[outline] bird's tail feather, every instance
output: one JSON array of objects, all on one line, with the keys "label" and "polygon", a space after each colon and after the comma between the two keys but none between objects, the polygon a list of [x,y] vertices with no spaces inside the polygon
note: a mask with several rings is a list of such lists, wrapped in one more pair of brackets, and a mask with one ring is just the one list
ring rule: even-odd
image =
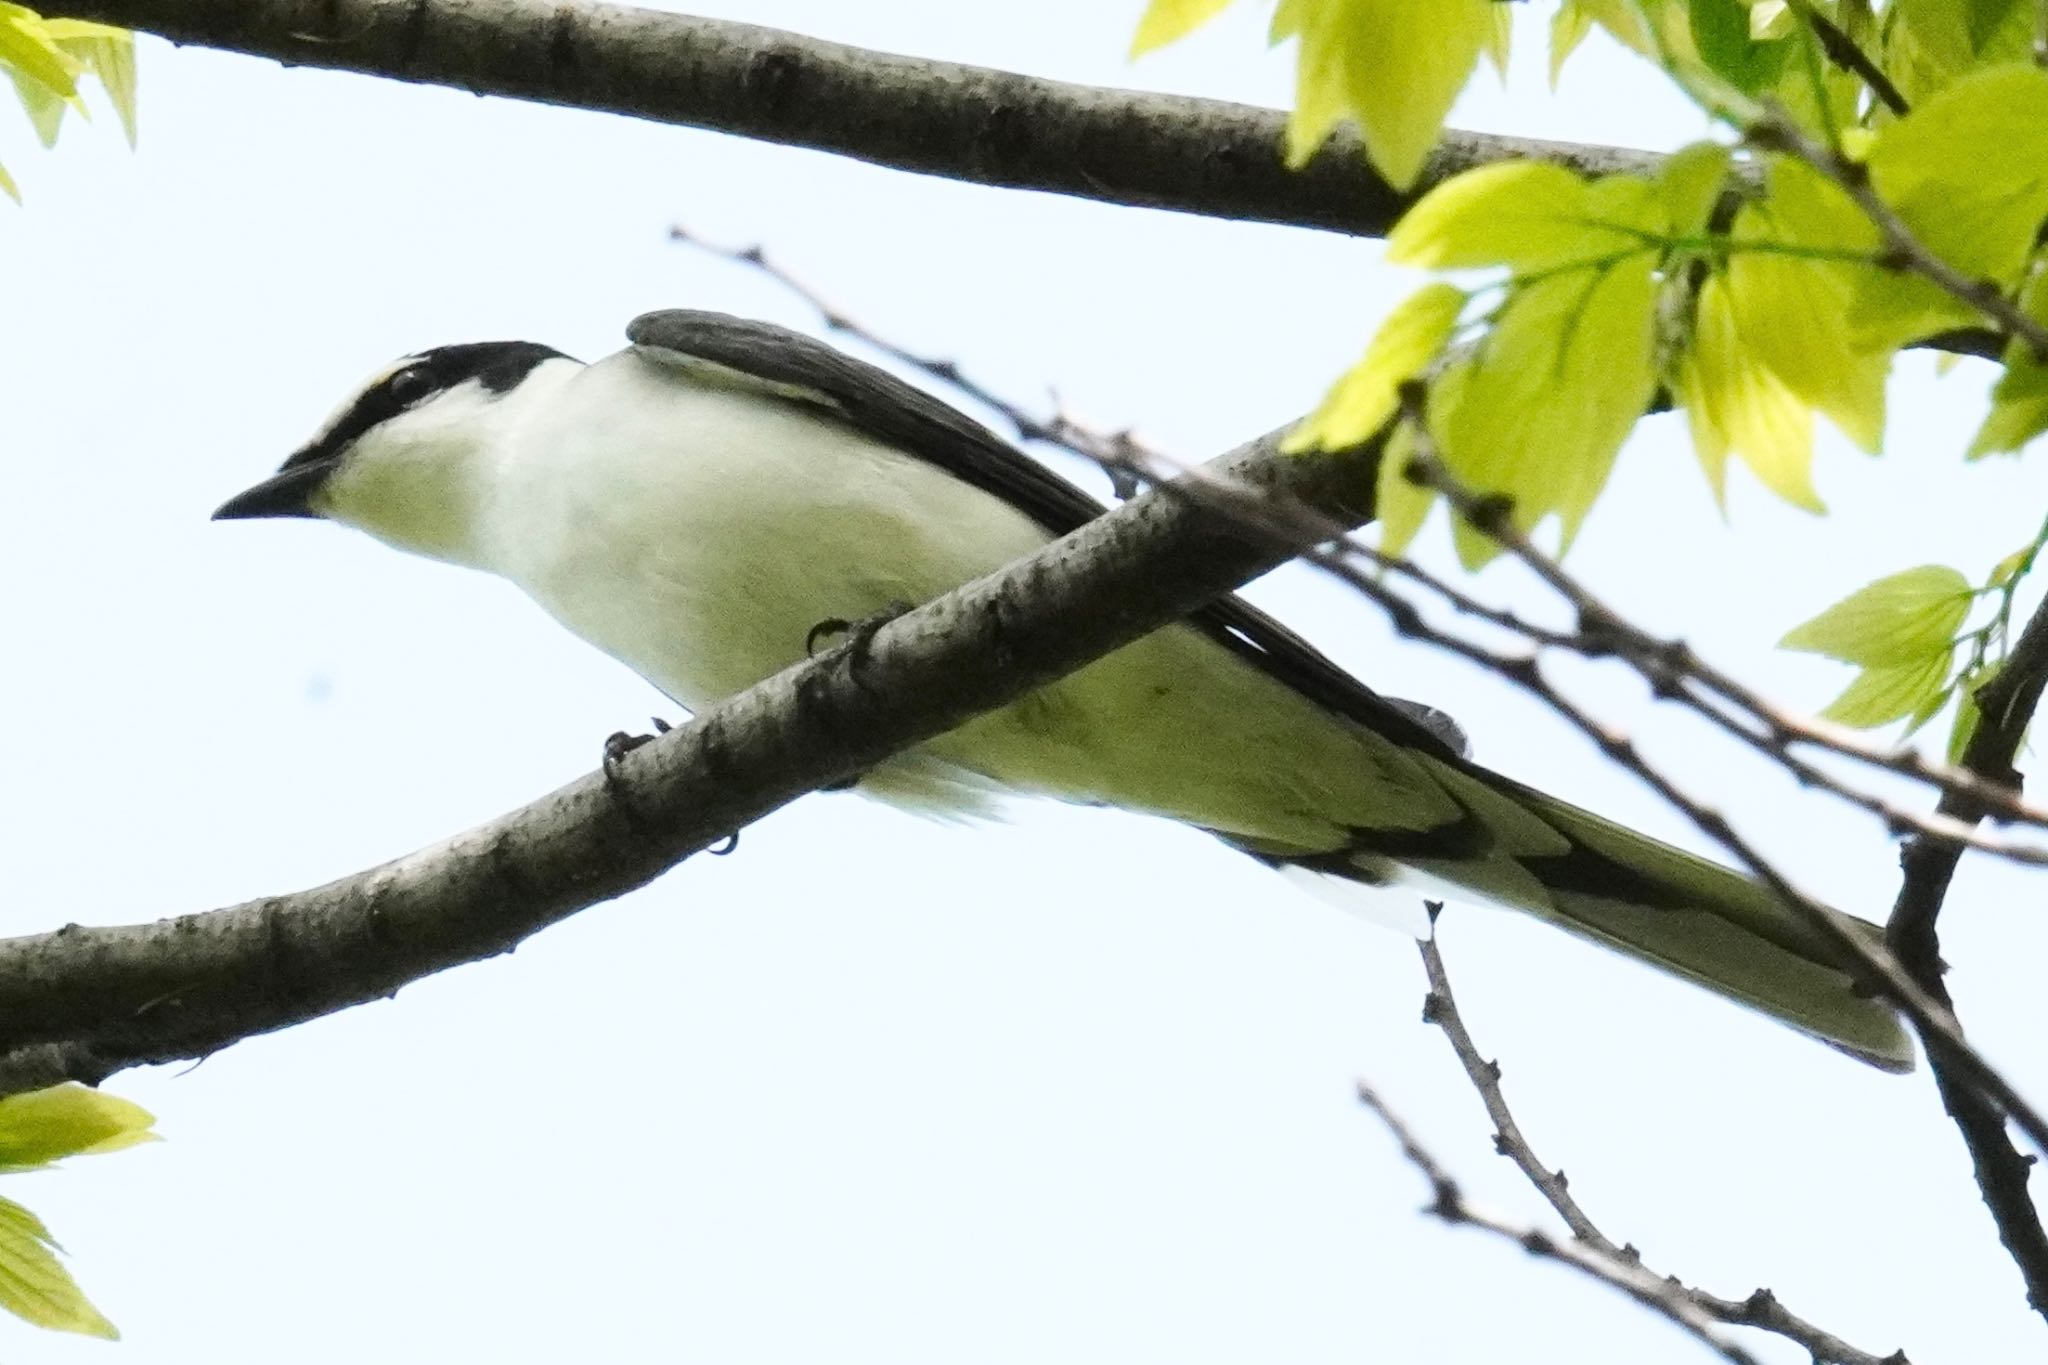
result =
[{"label": "bird's tail feather", "polygon": [[[1298,864],[1316,872],[1374,884],[1405,879],[1452,888],[1536,915],[1580,935],[1642,959],[1763,1012],[1884,1070],[1907,1071],[1915,1064],[1910,1041],[1891,1007],[1858,991],[1833,948],[1768,889],[1747,877],[1482,769],[1464,768],[1453,785],[1479,824],[1498,830],[1504,806],[1513,806],[1510,824],[1533,817],[1561,837],[1566,849],[1533,851],[1527,825],[1449,857],[1396,855],[1362,846],[1348,853],[1290,857],[1270,848],[1246,849],[1266,861]],[[1851,931],[1877,938],[1877,926],[1843,916]],[[1473,799],[1482,783],[1488,796]]]}]

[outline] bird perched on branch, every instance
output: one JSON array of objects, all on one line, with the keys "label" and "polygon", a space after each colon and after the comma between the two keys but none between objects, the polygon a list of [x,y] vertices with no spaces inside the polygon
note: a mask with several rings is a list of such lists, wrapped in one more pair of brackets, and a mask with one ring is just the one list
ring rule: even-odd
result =
[{"label": "bird perched on branch", "polygon": [[[406,357],[369,380],[277,474],[224,503],[216,518],[319,517],[358,528],[398,548],[503,575],[570,629],[696,711],[800,661],[819,622],[863,619],[896,603],[926,601],[1028,554],[1101,513],[1095,500],[926,392],[799,333],[712,313],[667,310],[634,320],[628,349],[588,366],[540,344],[510,342],[445,346]],[[1295,877],[1374,887],[1402,881],[1513,907],[1710,987],[1883,1068],[1908,1069],[1913,1054],[1892,1010],[1861,993],[1811,926],[1757,883],[1470,762],[1458,731],[1432,709],[1380,697],[1269,617],[1232,596],[873,770],[861,790],[918,809],[974,813],[1005,790],[1115,806],[1186,822]]]}]

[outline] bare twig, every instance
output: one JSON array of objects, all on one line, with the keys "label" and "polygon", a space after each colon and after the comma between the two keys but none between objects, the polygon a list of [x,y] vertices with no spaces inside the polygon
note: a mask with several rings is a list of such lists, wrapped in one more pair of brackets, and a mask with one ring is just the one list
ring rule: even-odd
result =
[{"label": "bare twig", "polygon": [[[1890,953],[1867,942],[1850,928],[1843,916],[1800,892],[1717,812],[1705,808],[1640,759],[1632,744],[1564,699],[1542,677],[1533,660],[1492,657],[1489,666],[1540,695],[1613,758],[1644,781],[1733,856],[1821,936],[1856,974],[1902,1009],[1931,1054],[1940,1052],[1955,1071],[2022,1128],[2039,1151],[2048,1152],[2048,1122],[2006,1079],[1969,1045],[1948,1003],[1930,992]],[[1514,527],[1501,500],[1476,496],[1451,477],[1420,437],[1409,467],[1414,476],[1437,490],[1474,528],[1493,538],[1575,606],[1582,624],[1597,633],[1626,624]],[[1411,420],[1421,395],[1414,393],[1407,399]],[[1475,647],[1468,657],[1488,655]]]},{"label": "bare twig", "polygon": [[1606,1252],[1586,1242],[1559,1238],[1540,1228],[1515,1224],[1471,1205],[1447,1170],[1396,1113],[1363,1081],[1357,1087],[1359,1101],[1382,1120],[1408,1160],[1430,1184],[1433,1196],[1423,1210],[1449,1225],[1475,1227],[1519,1246],[1529,1254],[1570,1267],[1622,1293],[1669,1321],[1733,1365],[1762,1365],[1754,1355],[1716,1330],[1719,1325],[1679,1287],[1649,1272],[1638,1263]]},{"label": "bare twig", "polygon": [[[1493,1122],[1495,1150],[1510,1159],[1563,1220],[1578,1241],[1611,1260],[1641,1265],[1641,1255],[1633,1245],[1616,1243],[1602,1232],[1570,1192],[1563,1170],[1550,1168],[1537,1156],[1508,1105],[1502,1086],[1499,1063],[1484,1056],[1469,1032],[1458,1009],[1440,949],[1433,936],[1418,943],[1429,985],[1422,1017],[1442,1031]],[[1744,1299],[1725,1299],[1688,1285],[1673,1275],[1660,1280],[1707,1316],[1725,1325],[1752,1327],[1786,1339],[1803,1348],[1817,1365],[1911,1365],[1903,1351],[1881,1357],[1863,1350],[1785,1308],[1771,1291],[1760,1288]]]}]

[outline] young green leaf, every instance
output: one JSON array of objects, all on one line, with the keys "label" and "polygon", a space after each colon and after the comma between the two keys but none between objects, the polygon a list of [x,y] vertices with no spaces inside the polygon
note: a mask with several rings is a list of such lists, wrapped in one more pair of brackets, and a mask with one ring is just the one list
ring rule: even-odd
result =
[{"label": "young green leaf", "polygon": [[15,72],[10,74],[16,93],[36,132],[39,140],[46,147],[54,145],[65,113],[70,106],[69,102],[40,83]]},{"label": "young green leaf", "polygon": [[1704,233],[1725,187],[1730,163],[1730,152],[1726,147],[1710,142],[1700,142],[1689,145],[1669,156],[1654,181],[1663,200],[1672,234],[1681,237],[1692,237]]},{"label": "young green leaf", "polygon": [[1931,658],[1947,666],[1957,634],[1974,599],[1975,589],[1958,571],[1945,566],[1927,565],[1890,575],[1866,586],[1784,635],[1780,647],[1821,654],[1878,671],[1915,667]]},{"label": "young green leaf", "polygon": [[1369,160],[1396,189],[1412,185],[1439,136],[1445,115],[1470,76],[1495,22],[1491,0],[1296,0],[1288,15],[1288,32],[1299,39],[1296,104],[1288,129],[1288,162],[1303,165],[1344,117],[1354,117],[1360,125]]},{"label": "young green leaf", "polygon": [[0,1306],[36,1326],[111,1339],[119,1338],[114,1326],[91,1304],[53,1252],[56,1244],[39,1218],[20,1205],[0,1197]]},{"label": "young green leaf", "polygon": [[[1514,289],[1496,324],[1456,386],[1432,385],[1430,423],[1447,467],[1470,487],[1510,498],[1514,524],[1525,531],[1553,512],[1560,516],[1567,545],[1607,479],[1620,445],[1646,408],[1656,386],[1653,319],[1655,299],[1652,252],[1594,269],[1560,272]],[[1491,549],[1466,537],[1467,559],[1490,557]]]},{"label": "young green leaf", "polygon": [[2034,5],[2027,0],[1892,0],[1886,6],[1879,34],[1878,58],[1910,104],[1917,106],[1959,77],[2000,62],[2027,59],[2032,42]]},{"label": "young green leaf", "polygon": [[1369,345],[1362,359],[1333,385],[1320,404],[1285,440],[1282,449],[1289,453],[1312,449],[1341,449],[1361,443],[1378,431],[1396,412],[1399,385],[1424,373],[1440,354],[1466,302],[1466,294],[1445,282],[1431,283],[1395,307]]},{"label": "young green leaf", "polygon": [[1230,4],[1232,0],[1151,0],[1138,25],[1129,54],[1133,58],[1178,41],[1210,21]]},{"label": "young green leaf", "polygon": [[1765,486],[1789,502],[1816,512],[1825,510],[1812,484],[1813,411],[1741,342],[1726,281],[1715,274],[1699,290],[1692,336],[1678,363],[1673,385],[1687,416],[1697,454],[1718,499],[1725,499],[1724,474],[1728,453],[1735,452]]},{"label": "young green leaf", "polygon": [[0,66],[42,86],[62,99],[77,100],[75,78],[83,69],[80,63],[56,45],[47,35],[44,20],[32,11],[14,4],[0,3]]},{"label": "young green leaf", "polygon": [[1442,270],[1507,265],[1520,273],[1605,254],[1630,245],[1632,240],[1596,225],[1591,183],[1561,166],[1539,161],[1504,161],[1463,172],[1426,193],[1398,222],[1387,238],[1387,259],[1394,263]]},{"label": "young green leaf", "polygon": [[79,61],[98,78],[121,122],[128,142],[132,149],[137,140],[137,76],[132,32],[107,25],[72,19],[47,19],[44,30],[62,50]]},{"label": "young green leaf", "polygon": [[[1993,406],[1968,448],[1967,459],[1975,460],[1989,454],[2017,451],[2048,428],[2048,366],[2037,360],[2024,340],[2016,337],[2006,344],[2003,370],[1992,391]],[[2018,301],[2023,309],[2037,321],[2048,321],[2048,271],[2039,264],[2021,288]]]},{"label": "young green leaf", "polygon": [[1743,0],[1691,0],[1689,7],[1691,32],[1698,55],[1707,68],[1745,94],[1757,95],[1779,82],[1795,49],[1789,42],[1752,36],[1752,7]]},{"label": "young green leaf", "polygon": [[1960,762],[1981,721],[1981,711],[1975,700],[1975,689],[1983,684],[1995,670],[1984,670],[1978,675],[1964,681],[1958,688],[1960,698],[1947,743],[1946,758],[1949,763],[1955,764]]},{"label": "young green leaf", "polygon": [[67,1156],[109,1152],[152,1139],[153,1115],[130,1101],[73,1083],[0,1098],[0,1170],[32,1169]]},{"label": "young green leaf", "polygon": [[1564,64],[1592,27],[1593,17],[1579,0],[1563,0],[1552,16],[1549,32],[1549,81],[1554,92],[1557,88]]},{"label": "young green leaf", "polygon": [[1936,708],[1945,689],[1950,660],[1946,654],[1930,656],[1908,664],[1865,668],[1821,714],[1826,718],[1858,728],[1873,728],[1911,717],[1933,702]]},{"label": "young green leaf", "polygon": [[1377,473],[1374,508],[1375,520],[1380,529],[1379,549],[1386,555],[1399,556],[1404,552],[1420,529],[1436,496],[1431,490],[1408,479],[1406,469],[1415,452],[1415,432],[1412,425],[1404,423],[1393,432],[1383,452]]},{"label": "young green leaf", "polygon": [[1490,15],[1491,22],[1485,37],[1483,53],[1499,79],[1505,85],[1512,51],[1513,15],[1509,7],[1496,3],[1491,6]]},{"label": "young green leaf", "polygon": [[1867,158],[1873,185],[1931,251],[1969,277],[2016,283],[2048,208],[2048,74],[2027,61],[1979,71],[1959,79],[1880,132]]},{"label": "young green leaf", "polygon": [[1877,255],[1877,230],[1844,192],[1802,163],[1786,159],[1774,163],[1768,178],[1769,195],[1764,202],[1747,206],[1737,215],[1727,273],[1730,306],[1741,342],[1791,390],[1826,415],[1859,446],[1875,452],[1882,440],[1885,383],[1892,347],[1866,342],[1842,323],[1860,289],[1881,272],[1852,260],[1815,259],[1812,250]]}]

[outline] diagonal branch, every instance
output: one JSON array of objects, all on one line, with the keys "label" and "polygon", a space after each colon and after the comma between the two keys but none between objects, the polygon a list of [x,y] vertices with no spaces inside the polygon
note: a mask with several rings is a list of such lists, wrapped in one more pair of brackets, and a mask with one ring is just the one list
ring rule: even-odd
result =
[{"label": "diagonal branch", "polygon": [[1326,458],[1279,457],[1269,436],[1222,459],[1197,491],[1158,490],[1109,513],[1035,555],[885,625],[858,652],[829,655],[774,677],[624,758],[615,782],[596,772],[506,816],[436,846],[312,890],[147,924],[62,930],[0,941],[0,1094],[71,1078],[95,1082],[126,1066],[205,1056],[236,1041],[387,996],[420,977],[510,950],[526,937],[594,903],[627,892],[800,794],[863,772],[892,754],[995,708],[1183,615],[1284,560],[1299,546],[1243,529],[1219,489],[1298,498],[1355,524],[1364,512],[1349,495],[1372,486],[1376,446]]},{"label": "diagonal branch", "polygon": [[1653,169],[1663,159],[1646,152],[1472,133],[1449,133],[1414,192],[1399,193],[1371,172],[1354,133],[1339,133],[1304,169],[1288,170],[1282,155],[1285,112],[1219,101],[1087,86],[985,68],[872,51],[754,25],[578,0],[47,0],[52,12],[137,28],[174,40],[279,60],[679,124],[831,152],[886,166],[993,186],[1041,190],[1115,203],[1380,236],[1419,193],[1465,168],[1507,159],[1546,159],[1590,173]]},{"label": "diagonal branch", "polygon": [[[2028,1184],[2034,1160],[2019,1153],[2007,1132],[2006,1116],[1938,1054],[1930,1053],[1931,1068],[1944,1105],[1965,1141],[1978,1187],[2004,1246],[2022,1274],[2031,1307],[2048,1318],[2048,1234]],[[2048,682],[2048,609],[2036,609],[1999,670],[1974,696],[1981,718],[1962,755],[1960,766],[2015,791],[2021,779],[2013,766]],[[1942,978],[1937,921],[1962,852],[1958,845],[1921,834],[1909,841],[1901,853],[1902,884],[1887,925],[1887,938],[1902,964],[1928,993],[1947,1005],[1950,997]],[[1951,791],[1940,800],[1937,814],[1972,825],[1993,811],[1991,805]]]}]

